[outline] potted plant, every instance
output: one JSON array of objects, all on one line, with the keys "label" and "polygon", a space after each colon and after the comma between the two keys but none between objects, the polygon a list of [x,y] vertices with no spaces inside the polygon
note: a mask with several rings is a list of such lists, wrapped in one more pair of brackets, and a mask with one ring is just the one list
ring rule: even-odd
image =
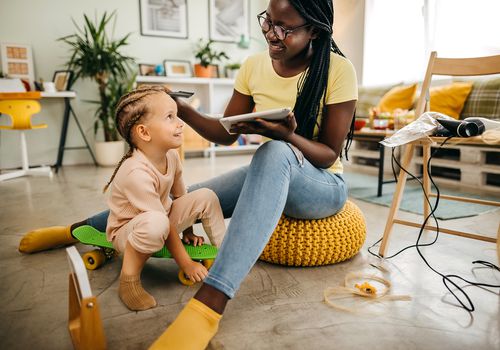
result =
[{"label": "potted plant", "polygon": [[205,43],[203,39],[200,39],[197,45],[195,52],[195,57],[200,61],[194,67],[196,77],[217,77],[218,75],[216,70],[218,66],[214,65],[217,61],[221,62],[223,58],[229,58],[224,51],[217,51],[210,46],[213,44],[213,40],[209,40]]},{"label": "potted plant", "polygon": [[[122,54],[121,49],[128,44],[130,33],[119,39],[112,39],[108,37],[107,29],[112,19],[116,19],[115,12],[109,14],[105,12],[101,18],[92,22],[87,15],[84,15],[84,27],[80,27],[74,22],[78,33],[57,39],[71,46],[71,57],[67,63],[68,69],[74,71],[73,83],[80,78],[89,78],[97,83],[99,96],[99,106],[96,111],[96,121],[94,125],[94,132],[102,127],[104,134],[104,141],[109,145],[98,145],[96,141],[96,157],[99,165],[114,165],[120,160],[124,150],[124,141],[120,139],[114,121],[114,107],[125,87],[131,87],[130,78],[132,68],[133,58]],[[102,155],[102,150],[107,148],[118,149],[115,153],[117,160],[108,160],[103,163],[99,160],[107,159],[106,154]]]},{"label": "potted plant", "polygon": [[229,78],[234,79],[236,76],[238,72],[241,67],[241,64],[239,63],[232,63],[225,66],[225,74],[227,78]]},{"label": "potted plant", "polygon": [[[114,115],[116,107],[122,95],[132,90],[135,80],[137,73],[125,78],[112,75],[109,77],[107,85],[105,89],[105,95],[108,103],[102,105],[101,101],[87,101],[99,105],[95,114],[96,118],[94,124],[94,134],[102,127],[105,130],[113,130],[113,137],[116,136],[117,140],[113,141],[95,142],[95,150],[97,163],[102,166],[115,166],[123,156],[125,143],[118,134],[116,127]],[[105,121],[104,116],[108,116]]]}]

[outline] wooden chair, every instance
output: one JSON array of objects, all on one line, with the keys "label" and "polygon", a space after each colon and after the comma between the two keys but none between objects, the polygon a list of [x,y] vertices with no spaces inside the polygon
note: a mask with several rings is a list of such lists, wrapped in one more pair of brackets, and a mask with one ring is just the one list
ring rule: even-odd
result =
[{"label": "wooden chair", "polygon": [[69,314],[68,327],[72,340],[74,349],[106,349],[106,344],[102,322],[100,316],[99,306],[96,297],[92,295],[87,273],[82,258],[74,246],[67,248],[66,249],[70,267],[69,284]]},{"label": "wooden chair", "polygon": [[[438,58],[436,53],[432,51],[416,108],[416,118],[429,109],[429,91],[433,75],[458,76],[475,76],[496,74],[500,73],[500,55],[474,58]],[[404,171],[400,171],[396,188],[386,224],[379,252],[381,256],[385,257],[393,225],[397,224],[420,228],[422,223],[398,219],[397,215],[406,183],[407,175]],[[404,169],[408,169],[411,162],[416,144],[423,147],[423,182],[425,194],[429,197],[436,197],[435,193],[431,193],[430,182],[427,170],[427,163],[430,157],[431,145],[439,144],[444,141],[445,137],[428,137],[406,145],[401,164]],[[470,233],[439,227],[439,232],[496,243],[497,239],[478,234]],[[440,199],[450,200],[495,206],[500,207],[500,202],[445,195],[440,194]],[[456,143],[478,145],[485,145],[480,137],[472,137],[470,138],[455,138],[450,140],[448,144]],[[430,214],[430,208],[424,199],[424,218]],[[424,229],[436,231],[436,226],[426,225]],[[500,224],[496,235],[500,237]]]},{"label": "wooden chair", "polygon": [[0,129],[11,130],[20,130],[20,140],[22,164],[22,170],[7,173],[0,175],[0,181],[23,176],[42,174],[52,177],[52,172],[50,166],[44,166],[36,168],[30,168],[29,165],[26,140],[24,130],[46,128],[47,124],[32,125],[31,120],[32,116],[42,110],[38,101],[41,97],[40,92],[26,92],[22,93],[0,93],[0,113],[11,116],[12,125],[8,126],[0,126]]}]

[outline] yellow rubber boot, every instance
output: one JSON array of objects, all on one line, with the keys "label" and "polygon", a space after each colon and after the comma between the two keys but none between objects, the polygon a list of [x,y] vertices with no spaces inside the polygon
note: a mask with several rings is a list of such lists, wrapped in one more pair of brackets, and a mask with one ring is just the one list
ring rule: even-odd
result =
[{"label": "yellow rubber boot", "polygon": [[202,350],[206,348],[209,342],[217,332],[219,321],[222,316],[211,309],[207,306],[196,299],[192,298],[187,304],[171,325],[167,329],[152,345],[149,350],[171,349],[180,350]]},{"label": "yellow rubber boot", "polygon": [[23,253],[32,253],[57,247],[63,245],[68,245],[79,241],[71,235],[71,226],[53,226],[39,229],[28,232],[21,240],[19,246],[19,251]]}]

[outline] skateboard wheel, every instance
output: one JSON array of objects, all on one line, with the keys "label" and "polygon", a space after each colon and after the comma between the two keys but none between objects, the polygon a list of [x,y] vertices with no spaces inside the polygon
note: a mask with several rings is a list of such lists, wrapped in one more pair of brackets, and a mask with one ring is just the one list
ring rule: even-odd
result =
[{"label": "skateboard wheel", "polygon": [[105,254],[100,250],[96,249],[91,251],[84,254],[83,256],[83,260],[85,265],[88,270],[95,270],[105,262],[106,258]]},{"label": "skateboard wheel", "polygon": [[185,275],[183,270],[180,269],[178,273],[178,278],[179,280],[183,285],[190,286],[194,284],[195,284],[195,282],[191,280]]},{"label": "skateboard wheel", "polygon": [[214,260],[215,259],[204,259],[206,260],[202,260],[202,264],[204,265],[207,270],[209,270],[213,264]]}]

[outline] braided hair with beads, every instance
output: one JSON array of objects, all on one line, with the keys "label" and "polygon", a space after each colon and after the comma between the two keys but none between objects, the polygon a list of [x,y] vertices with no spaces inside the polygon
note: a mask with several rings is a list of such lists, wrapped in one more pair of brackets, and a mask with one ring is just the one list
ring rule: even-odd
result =
[{"label": "braided hair with beads", "polygon": [[138,88],[127,93],[120,98],[115,111],[115,122],[119,133],[125,140],[129,146],[129,149],[119,162],[110,179],[103,189],[103,193],[106,192],[113,180],[118,170],[124,161],[132,156],[133,151],[136,147],[133,142],[131,132],[134,125],[141,120],[141,118],[147,115],[149,111],[148,106],[144,99],[147,96],[160,93],[169,93],[163,86],[157,85],[143,85]]},{"label": "braided hair with beads", "polygon": [[[326,93],[329,73],[328,72],[330,64],[330,51],[345,57],[332,38],[334,17],[334,12],[332,0],[289,0],[291,4],[304,19],[319,31],[318,38],[312,41],[313,55],[309,66],[299,80],[297,90],[297,97],[294,109],[294,113],[297,119],[297,128],[296,133],[309,139],[312,139],[317,120],[320,110],[321,103],[323,103],[322,115],[326,115]],[[352,141],[354,130],[354,119],[353,117],[344,150],[347,159],[347,153]]]}]

